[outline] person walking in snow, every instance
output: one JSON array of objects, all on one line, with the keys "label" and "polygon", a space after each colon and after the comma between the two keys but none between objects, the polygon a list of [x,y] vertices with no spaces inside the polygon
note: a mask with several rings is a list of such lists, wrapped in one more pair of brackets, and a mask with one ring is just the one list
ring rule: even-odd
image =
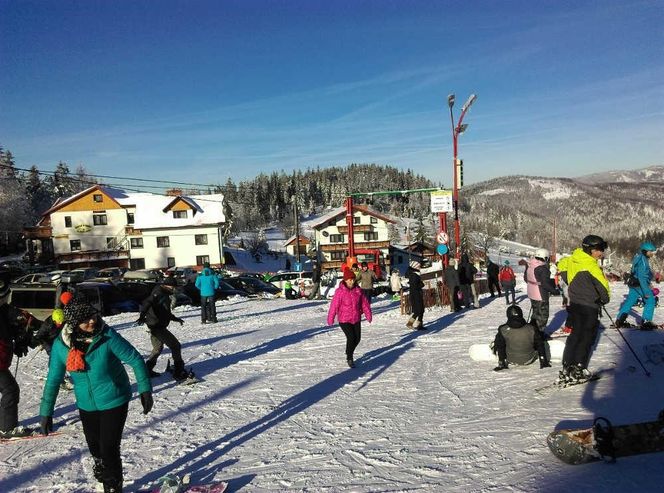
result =
[{"label": "person walking in snow", "polygon": [[406,273],[409,283],[409,299],[411,307],[411,315],[406,325],[409,328],[419,330],[423,330],[423,318],[424,310],[423,289],[424,285],[420,276],[420,272],[421,264],[416,261],[410,261],[408,269]]},{"label": "person walking in snow", "polygon": [[496,263],[492,262],[490,258],[487,257],[487,265],[486,269],[487,273],[488,286],[492,299],[494,296],[494,288],[497,292],[497,296],[500,297],[502,296],[501,291],[499,280],[499,267]]},{"label": "person walking in snow", "polygon": [[493,350],[499,359],[499,364],[493,371],[500,371],[508,368],[508,364],[527,365],[539,359],[541,369],[551,366],[546,354],[545,343],[540,331],[534,326],[526,322],[521,309],[518,305],[512,304],[506,309],[507,322],[499,327],[495,337]]},{"label": "person walking in snow", "polygon": [[452,258],[449,262],[443,273],[445,282],[447,288],[450,301],[450,312],[456,312],[461,310],[460,302],[459,298],[460,288],[459,274],[457,270],[457,266],[456,259]]},{"label": "person walking in snow", "polygon": [[367,262],[362,262],[361,266],[361,270],[358,277],[358,283],[363,292],[367,298],[368,301],[371,302],[373,291],[373,286],[376,276],[373,270],[369,270]]},{"label": "person walking in snow", "polygon": [[195,287],[200,291],[201,303],[201,324],[213,323],[217,323],[217,319],[215,301],[215,297],[216,291],[219,287],[219,281],[218,277],[210,268],[210,264],[205,262],[201,273],[197,275],[195,282]]},{"label": "person walking in snow", "polygon": [[42,434],[47,435],[53,430],[53,413],[58,393],[66,371],[70,371],[74,384],[74,394],[87,444],[94,461],[93,472],[96,480],[103,484],[104,493],[122,492],[123,477],[120,447],[122,435],[128,412],[128,404],[132,396],[131,385],[123,363],[133,367],[144,415],[150,411],[153,404],[152,389],[146,366],[139,352],[127,341],[101,319],[93,306],[81,299],[76,298],[64,306],[65,324],[60,335],[54,342],[40,407],[40,425]]},{"label": "person walking in snow", "polygon": [[33,432],[29,429],[18,425],[18,408],[20,397],[20,388],[10,369],[14,354],[19,358],[27,355],[30,336],[30,326],[34,319],[30,315],[8,303],[10,291],[8,280],[0,280],[0,438],[9,438],[27,436]]},{"label": "person walking in snow", "polygon": [[630,278],[637,280],[632,286],[628,282],[629,290],[628,295],[621,305],[618,315],[615,322],[615,326],[619,328],[629,326],[626,320],[631,309],[637,302],[639,298],[643,299],[644,305],[642,316],[641,330],[651,330],[658,327],[652,322],[656,304],[656,298],[652,288],[653,273],[650,267],[649,260],[654,254],[656,250],[655,245],[649,241],[644,241],[640,246],[638,254],[637,252],[632,261],[631,274]]},{"label": "person walking in snow", "polygon": [[568,313],[569,320],[573,329],[566,341],[562,362],[563,367],[558,376],[559,383],[589,380],[591,374],[587,369],[589,362],[592,348],[598,333],[599,318],[601,307],[609,302],[610,297],[609,284],[598,263],[608,245],[602,238],[596,235],[587,235],[582,242],[582,248],[577,248],[569,258],[567,266],[567,278],[569,298]]},{"label": "person walking in snow", "polygon": [[184,368],[184,362],[182,358],[180,342],[167,328],[172,320],[183,325],[184,320],[175,316],[171,311],[169,298],[176,286],[176,281],[173,277],[164,279],[163,284],[155,287],[150,295],[142,302],[139,319],[136,321],[136,325],[146,324],[149,330],[152,344],[152,351],[146,361],[147,367],[151,378],[161,376],[153,370],[165,344],[171,351],[174,362],[173,378],[177,381],[185,380],[189,375]]},{"label": "person walking in snow", "polygon": [[356,284],[356,275],[349,269],[345,269],[342,282],[336,290],[329,308],[327,319],[327,325],[333,325],[335,318],[338,319],[340,327],[344,333],[346,338],[346,347],[345,351],[348,366],[351,368],[355,367],[354,358],[354,352],[361,339],[361,317],[363,313],[368,323],[372,322],[372,313],[370,304],[363,292]]},{"label": "person walking in snow", "polygon": [[541,331],[543,332],[548,322],[549,314],[549,296],[560,294],[551,277],[550,268],[548,263],[549,255],[548,249],[540,248],[535,251],[535,256],[528,261],[526,269],[524,273],[524,279],[527,284],[527,293],[531,303],[532,313],[530,323],[536,326]]},{"label": "person walking in snow", "polygon": [[[508,305],[511,303],[516,304],[515,292],[516,278],[515,274],[508,260],[505,260],[503,265],[500,269],[498,276],[500,282],[504,293],[505,293],[506,304]],[[510,303],[510,296],[511,295],[512,300]]]},{"label": "person walking in snow", "polygon": [[322,274],[321,273],[321,266],[319,262],[315,261],[314,262],[312,273],[312,286],[311,291],[308,297],[309,300],[321,299],[320,290],[320,286]]},{"label": "person walking in snow", "polygon": [[463,295],[463,300],[465,308],[475,308],[475,301],[473,297],[471,286],[474,285],[477,269],[474,265],[470,263],[469,258],[467,254],[462,254],[461,261],[459,264],[458,269],[460,288]]},{"label": "person walking in snow", "polygon": [[390,288],[391,292],[395,295],[399,295],[400,296],[402,288],[401,276],[399,270],[395,268],[393,268],[390,275]]}]

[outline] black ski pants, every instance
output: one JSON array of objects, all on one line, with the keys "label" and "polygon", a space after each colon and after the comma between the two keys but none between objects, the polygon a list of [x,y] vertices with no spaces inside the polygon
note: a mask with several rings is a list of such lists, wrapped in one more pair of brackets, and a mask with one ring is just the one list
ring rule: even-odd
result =
[{"label": "black ski pants", "polygon": [[201,323],[210,322],[217,322],[217,318],[215,300],[215,296],[201,296]]},{"label": "black ski pants", "polygon": [[152,346],[152,351],[146,361],[146,363],[148,370],[152,370],[155,366],[158,358],[163,350],[165,344],[171,351],[175,365],[183,368],[184,364],[181,353],[181,346],[177,338],[168,330],[166,326],[160,325],[158,326],[149,326]]},{"label": "black ski pants", "polygon": [[18,385],[10,370],[0,370],[0,431],[6,432],[14,429],[18,424],[18,406],[20,398],[20,390]]},{"label": "black ski pants", "polygon": [[122,482],[123,476],[120,448],[122,435],[128,412],[128,402],[120,406],[105,411],[85,411],[79,408],[79,414],[90,453],[94,457],[101,460],[103,466],[102,471],[103,482],[111,484]]},{"label": "black ski pants", "polygon": [[410,293],[411,313],[411,317],[415,320],[419,320],[421,328],[423,321],[424,309],[424,304],[423,295],[422,291],[413,291]]},{"label": "black ski pants", "polygon": [[595,307],[571,303],[567,308],[568,314],[568,319],[573,329],[571,333],[567,338],[563,355],[563,367],[575,365],[583,368],[587,368],[591,354],[592,348],[595,342],[598,332],[599,307]]},{"label": "black ski pants", "polygon": [[499,281],[497,277],[489,277],[488,280],[488,286],[491,296],[494,296],[494,289],[496,290],[498,297],[502,296],[501,289]]},{"label": "black ski pants", "polygon": [[532,316],[531,317],[530,323],[535,326],[541,331],[544,331],[547,325],[549,317],[549,299],[540,301],[531,299]]},{"label": "black ski pants", "polygon": [[472,293],[472,289],[470,284],[461,284],[460,289],[463,295],[463,301],[464,307],[468,308],[469,306],[474,305],[474,299]]},{"label": "black ski pants", "polygon": [[357,323],[340,323],[340,326],[346,337],[346,355],[347,359],[353,359],[354,351],[359,344],[361,340],[361,322],[358,321]]}]

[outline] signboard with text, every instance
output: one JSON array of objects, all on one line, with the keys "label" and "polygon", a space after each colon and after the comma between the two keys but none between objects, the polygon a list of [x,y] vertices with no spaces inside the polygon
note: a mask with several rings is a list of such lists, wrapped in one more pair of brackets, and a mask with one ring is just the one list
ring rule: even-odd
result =
[{"label": "signboard with text", "polygon": [[430,193],[431,201],[431,213],[449,212],[453,212],[453,202],[452,191],[441,190],[439,191],[435,191]]}]

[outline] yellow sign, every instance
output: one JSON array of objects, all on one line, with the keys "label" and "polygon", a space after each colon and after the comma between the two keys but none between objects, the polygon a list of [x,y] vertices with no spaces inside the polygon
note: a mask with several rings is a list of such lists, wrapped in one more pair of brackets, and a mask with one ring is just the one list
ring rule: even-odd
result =
[{"label": "yellow sign", "polygon": [[90,225],[84,224],[79,224],[74,228],[76,232],[81,233],[91,232],[92,228]]}]

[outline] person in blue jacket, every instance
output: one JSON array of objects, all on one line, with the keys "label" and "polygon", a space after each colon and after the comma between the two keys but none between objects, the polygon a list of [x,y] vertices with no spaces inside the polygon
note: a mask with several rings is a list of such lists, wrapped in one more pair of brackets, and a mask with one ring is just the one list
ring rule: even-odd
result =
[{"label": "person in blue jacket", "polygon": [[656,303],[655,296],[652,290],[651,282],[653,278],[653,274],[649,264],[649,259],[655,254],[656,248],[652,242],[648,241],[644,241],[640,246],[639,251],[633,258],[631,270],[632,276],[638,280],[638,285],[630,286],[628,295],[621,306],[615,324],[616,328],[631,326],[626,321],[628,314],[639,298],[643,298],[644,304],[640,329],[645,330],[651,330],[657,327],[652,322]]},{"label": "person in blue jacket", "polygon": [[122,491],[123,476],[120,449],[121,439],[128,411],[128,404],[132,396],[131,385],[123,363],[133,367],[144,415],[150,411],[153,404],[152,389],[146,365],[137,350],[99,317],[95,308],[82,299],[74,299],[64,307],[65,323],[59,337],[55,340],[52,348],[47,379],[44,388],[40,408],[40,419],[41,432],[47,436],[53,429],[53,413],[57,396],[66,371],[70,372],[74,385],[75,398],[88,447],[94,461],[93,472],[96,480],[103,484],[105,493],[114,493]]},{"label": "person in blue jacket", "polygon": [[200,291],[201,301],[201,321],[203,324],[212,323],[217,323],[217,319],[215,301],[215,293],[219,286],[219,281],[218,277],[210,268],[210,264],[206,262],[202,271],[196,278],[195,283],[196,288]]}]

